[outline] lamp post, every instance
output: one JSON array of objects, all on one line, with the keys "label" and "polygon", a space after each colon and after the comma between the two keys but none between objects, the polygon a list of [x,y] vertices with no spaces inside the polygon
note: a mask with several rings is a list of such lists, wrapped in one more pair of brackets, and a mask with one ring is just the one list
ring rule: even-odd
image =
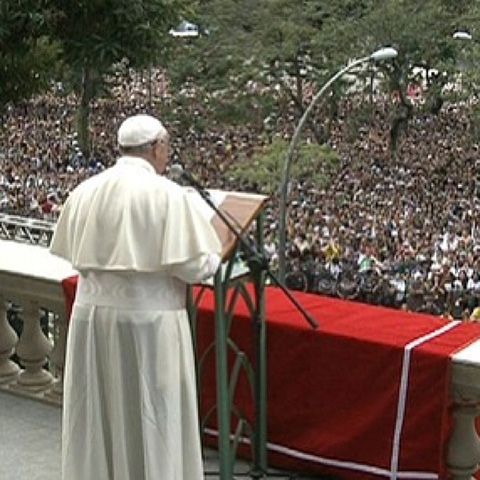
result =
[{"label": "lamp post", "polygon": [[292,138],[285,158],[280,186],[279,211],[279,249],[278,253],[279,265],[279,278],[282,283],[285,281],[286,265],[286,238],[287,206],[288,186],[290,174],[290,170],[294,152],[299,140],[300,134],[305,124],[308,117],[316,104],[334,82],[356,66],[369,61],[381,61],[393,58],[397,56],[397,51],[391,47],[386,47],[378,50],[368,56],[355,60],[340,70],[328,80],[316,94],[304,112],[297,125]]}]

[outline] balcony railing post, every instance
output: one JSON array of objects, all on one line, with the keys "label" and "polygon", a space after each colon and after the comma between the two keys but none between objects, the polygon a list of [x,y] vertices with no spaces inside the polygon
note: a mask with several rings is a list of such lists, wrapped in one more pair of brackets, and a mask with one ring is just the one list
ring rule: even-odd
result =
[{"label": "balcony railing post", "polygon": [[66,349],[66,342],[68,325],[64,314],[57,314],[55,320],[55,327],[56,331],[54,347],[50,356],[50,361],[54,369],[55,381],[54,385],[46,395],[47,398],[61,405],[63,396],[63,377]]},{"label": "balcony railing post", "polygon": [[20,368],[10,358],[18,341],[18,337],[15,331],[9,323],[7,317],[7,313],[6,304],[4,296],[0,293],[0,384],[8,383],[14,379],[18,375]]},{"label": "balcony railing post", "polygon": [[451,480],[472,480],[480,461],[480,440],[476,428],[476,419],[480,412],[479,404],[480,400],[480,392],[478,378],[478,369],[474,366],[453,365],[453,383],[451,393],[453,401],[453,424],[447,452],[447,465]]},{"label": "balcony railing post", "polygon": [[29,299],[23,309],[24,324],[22,333],[18,342],[16,352],[24,369],[18,377],[17,384],[18,389],[25,390],[32,393],[39,392],[47,388],[53,381],[53,377],[48,371],[43,368],[47,362],[47,357],[52,349],[52,345],[41,329],[40,320],[39,302]]}]

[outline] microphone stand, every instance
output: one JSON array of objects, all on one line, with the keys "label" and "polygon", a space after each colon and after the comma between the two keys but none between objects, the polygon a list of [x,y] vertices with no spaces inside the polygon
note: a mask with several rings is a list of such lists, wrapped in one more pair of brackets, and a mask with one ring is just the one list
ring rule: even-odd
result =
[{"label": "microphone stand", "polygon": [[207,190],[199,185],[197,181],[192,181],[191,176],[185,172],[184,178],[191,184],[200,195],[206,203],[210,206],[236,238],[243,247],[248,256],[247,264],[253,275],[258,275],[264,271],[268,276],[282,291],[291,302],[298,310],[313,329],[318,329],[319,325],[317,321],[298,301],[292,294],[288,288],[280,281],[270,268],[269,261],[262,249],[246,235],[242,231],[237,229],[231,222],[227,215],[215,204]]},{"label": "microphone stand", "polygon": [[[195,189],[203,199],[219,217],[228,229],[233,234],[248,256],[247,264],[253,276],[258,279],[264,272],[282,291],[303,316],[313,329],[317,329],[319,325],[315,318],[305,309],[271,270],[268,259],[263,250],[251,238],[244,234],[241,227],[233,216],[221,210],[215,203],[209,192],[189,173],[178,166],[176,173]],[[266,462],[266,408],[266,367],[262,344],[264,340],[264,324],[258,311],[254,315],[255,336],[257,340],[255,344],[255,356],[258,370],[254,380],[255,402],[255,437],[252,470],[245,475],[253,479],[266,478],[267,471]],[[285,473],[268,472],[268,477],[285,477]],[[300,478],[299,474],[289,475],[289,479]],[[257,301],[261,294],[257,288]]]}]

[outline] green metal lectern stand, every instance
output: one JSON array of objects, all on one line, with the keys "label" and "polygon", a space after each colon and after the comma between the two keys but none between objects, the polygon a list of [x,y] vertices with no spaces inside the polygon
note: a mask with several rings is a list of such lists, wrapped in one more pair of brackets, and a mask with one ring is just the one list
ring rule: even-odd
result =
[{"label": "green metal lectern stand", "polygon": [[[251,468],[249,474],[250,478],[262,478],[267,469],[266,355],[266,333],[264,313],[264,295],[265,273],[261,271],[253,272],[238,262],[238,254],[241,247],[237,239],[217,223],[217,230],[224,245],[224,265],[217,273],[211,285],[204,285],[196,289],[196,296],[190,289],[189,310],[194,340],[197,332],[197,309],[205,289],[213,289],[215,301],[215,330],[213,342],[200,356],[196,345],[197,359],[197,378],[201,378],[201,371],[206,355],[215,354],[216,385],[216,403],[215,408],[206,413],[207,417],[216,413],[218,429],[219,475],[222,480],[232,480],[234,476],[234,468],[239,444],[247,437],[251,447]],[[257,245],[263,245],[263,220],[262,209],[267,197],[259,195],[241,194],[233,194],[227,195],[227,200],[220,205],[242,233],[252,225],[255,229]],[[250,313],[253,326],[253,358],[249,358],[235,343],[230,336],[230,328],[234,319],[235,304],[240,297],[244,300]],[[251,387],[254,412],[253,424],[243,417],[234,403],[234,397],[239,377],[242,372],[246,374]],[[235,428],[231,428],[233,415],[238,417]],[[203,428],[210,418],[201,418]],[[251,284],[251,288],[247,288],[247,282]],[[233,354],[234,360],[229,362]]]}]

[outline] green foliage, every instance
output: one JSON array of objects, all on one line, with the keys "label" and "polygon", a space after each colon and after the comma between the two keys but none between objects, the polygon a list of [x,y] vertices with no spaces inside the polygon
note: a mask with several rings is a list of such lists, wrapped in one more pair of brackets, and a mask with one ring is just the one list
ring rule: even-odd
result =
[{"label": "green foliage", "polygon": [[[265,146],[261,151],[257,151],[248,163],[237,164],[228,171],[228,175],[239,180],[254,181],[262,185],[265,193],[273,193],[278,190],[286,154],[289,144],[284,140],[275,137],[271,143]],[[310,180],[321,187],[327,186],[333,172],[338,164],[338,156],[336,152],[326,145],[319,145],[315,143],[306,143],[300,146],[292,164],[290,179],[295,180]]]},{"label": "green foliage", "polygon": [[199,23],[206,25],[210,31],[209,35],[188,43],[180,42],[178,47],[179,51],[175,62],[168,67],[174,83],[179,84],[187,80],[199,83],[211,91],[228,86],[242,90],[249,81],[254,81],[258,88],[278,86],[282,95],[289,100],[293,99],[299,111],[303,111],[303,87],[305,82],[314,80],[317,76],[316,69],[325,64],[325,52],[313,48],[312,39],[318,35],[318,28],[321,16],[318,10],[323,10],[319,2],[279,0],[269,0],[262,2],[247,0],[236,2],[221,0],[211,0],[200,12]]},{"label": "green foliage", "polygon": [[[456,42],[452,36],[459,18],[469,7],[472,2],[460,2],[456,10],[452,10],[452,2],[445,0],[428,0],[421,2],[414,0],[383,0],[374,3],[374,7],[363,17],[347,25],[348,38],[352,40],[356,34],[358,39],[351,44],[362,51],[372,51],[380,46],[389,45],[393,46],[398,50],[399,54],[395,62],[379,66],[389,77],[393,88],[405,90],[415,76],[415,69],[422,66],[427,72],[433,69],[442,73],[438,77],[430,76],[430,86],[438,87],[438,91],[450,80],[457,67],[456,60],[458,53]],[[359,31],[368,32],[368,35],[357,36]]]},{"label": "green foliage", "polygon": [[52,71],[51,66],[55,61],[57,51],[48,38],[48,25],[52,18],[51,12],[42,1],[26,0],[20,0],[14,2],[4,1],[0,2],[0,109],[2,109],[9,103],[23,100],[40,91],[48,85]]},{"label": "green foliage", "polygon": [[183,0],[90,0],[86,1],[70,0],[43,0],[52,13],[49,18],[48,28],[50,41],[58,46],[60,54],[56,67],[57,79],[61,80],[67,89],[76,93],[85,107],[98,95],[105,95],[113,80],[117,79],[116,73],[118,69],[134,68],[140,70],[159,63],[163,55],[169,51],[168,44],[172,41],[167,31],[177,23],[181,13],[185,11]]},{"label": "green foliage", "polygon": [[[396,140],[413,116],[421,110],[427,114],[437,114],[444,104],[445,94],[445,86],[453,81],[458,72],[458,57],[459,53],[458,42],[451,37],[461,19],[465,19],[474,7],[475,2],[466,0],[457,3],[449,0],[428,0],[421,2],[414,0],[378,0],[370,2],[370,6],[360,15],[348,22],[341,22],[342,41],[338,43],[339,49],[351,52],[352,48],[362,52],[371,52],[382,46],[390,45],[396,48],[398,52],[397,58],[391,62],[378,63],[377,68],[387,79],[390,91],[398,92],[401,105],[391,104],[391,138]],[[420,68],[426,75],[420,80],[424,103],[415,105],[408,99],[407,90],[411,83],[419,81],[416,73]],[[324,29],[325,35],[329,29],[332,37],[337,33],[337,26],[329,23]],[[361,36],[357,32],[365,32]]]},{"label": "green foliage", "polygon": [[88,155],[89,151],[89,112],[91,102],[102,93],[120,64],[137,69],[147,68],[160,62],[171,39],[167,31],[177,23],[183,10],[183,0],[44,0],[49,2],[56,15],[51,30],[51,38],[61,47],[65,78],[65,85],[71,87],[79,99],[79,114],[77,118],[77,128],[79,132],[79,141],[83,151]]},{"label": "green foliage", "polygon": [[[121,78],[111,74],[119,68],[140,70],[155,66],[167,67],[174,88],[182,89],[187,84],[199,93],[191,102],[202,101],[203,110],[200,117],[191,117],[191,106],[183,105],[177,115],[186,127],[193,122],[202,129],[205,117],[217,123],[257,125],[267,117],[281,119],[286,108],[295,115],[284,122],[293,126],[311,98],[304,93],[316,85],[317,89],[350,60],[367,55],[382,46],[392,45],[400,52],[396,61],[375,64],[376,75],[382,74],[388,89],[405,93],[409,83],[415,79],[415,69],[420,66],[425,72],[438,71],[441,75],[429,75],[423,108],[428,113],[437,111],[442,105],[446,84],[453,81],[459,70],[459,58],[463,66],[463,87],[468,94],[477,93],[480,82],[477,57],[480,52],[480,3],[475,0],[340,0],[263,0],[69,0],[2,0],[0,5],[0,106],[26,98],[48,86],[48,81],[61,75],[63,84],[80,95],[84,112],[92,99],[105,93],[111,79]],[[170,37],[168,32],[183,17],[207,29],[210,34],[187,40]],[[322,117],[322,125],[330,125],[335,119],[335,103],[346,94],[345,83],[339,81],[332,89],[333,94],[329,98],[332,109]],[[468,30],[477,41],[463,44],[451,37],[456,29]],[[322,137],[314,131],[315,119],[321,116],[318,108],[309,126],[318,141]],[[367,78],[371,70],[363,69],[356,73]],[[351,123],[362,122],[363,111],[359,111],[357,119]]]},{"label": "green foliage", "polygon": [[113,66],[126,59],[132,68],[144,68],[160,61],[165,48],[171,40],[167,31],[176,24],[183,10],[181,0],[166,1],[160,0],[92,0],[80,2],[76,0],[50,0],[57,12],[55,25],[52,34],[62,47],[65,61],[77,73],[86,67],[103,75],[111,71]]},{"label": "green foliage", "polygon": [[[185,43],[179,43],[175,62],[169,68],[174,82],[180,85],[185,81],[201,84],[208,90],[235,88],[241,91],[249,81],[283,96],[276,106],[290,102],[294,107],[297,120],[306,108],[305,91],[314,83],[319,88],[334,73],[353,59],[365,56],[383,46],[394,46],[400,53],[394,62],[378,63],[375,67],[377,79],[381,73],[386,80],[387,91],[397,90],[404,94],[415,75],[415,69],[420,66],[427,71],[438,70],[442,75],[429,77],[428,88],[425,93],[430,110],[435,111],[441,108],[443,87],[451,80],[457,66],[456,59],[458,53],[452,35],[459,18],[465,19],[474,6],[474,1],[463,0],[454,8],[452,0],[428,0],[421,2],[414,0],[333,0],[326,2],[307,0],[292,2],[288,0],[242,1],[212,0],[199,6],[198,22],[209,27],[210,35]],[[223,104],[223,111],[230,116],[238,116],[237,96],[232,96],[231,105]],[[342,81],[336,84],[337,98],[344,96]],[[365,69],[356,72],[367,79],[370,71]],[[317,142],[323,137],[314,132]],[[272,114],[278,117],[281,113],[277,111]]]}]

